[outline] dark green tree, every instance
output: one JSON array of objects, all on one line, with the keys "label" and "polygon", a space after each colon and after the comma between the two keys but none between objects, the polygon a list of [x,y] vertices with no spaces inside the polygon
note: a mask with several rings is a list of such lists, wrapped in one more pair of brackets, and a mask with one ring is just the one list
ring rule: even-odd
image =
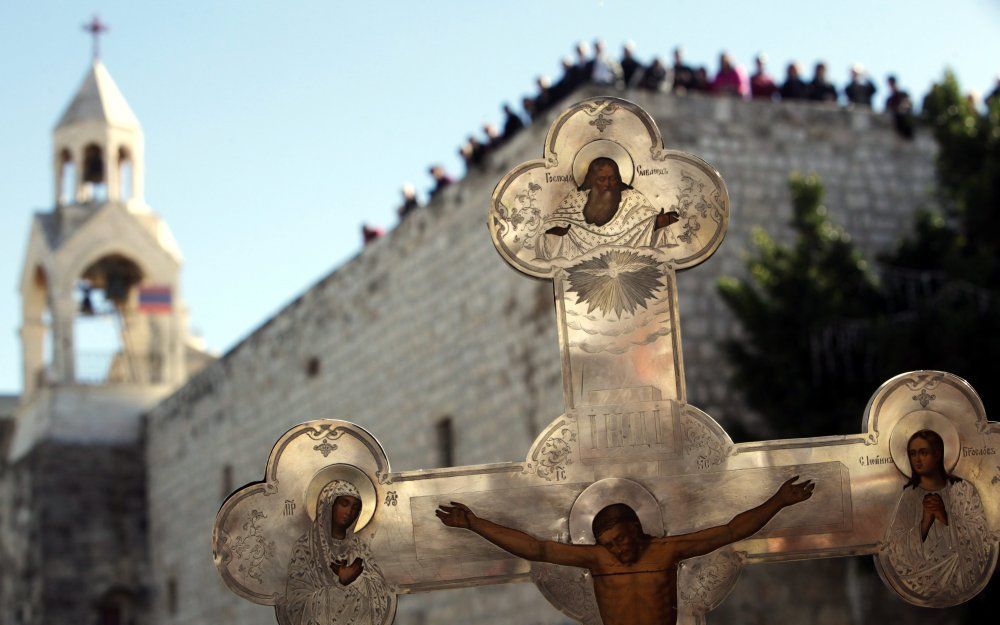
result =
[{"label": "dark green tree", "polygon": [[1000,354],[1000,100],[989,101],[983,113],[963,94],[953,73],[947,72],[924,99],[922,116],[935,138],[939,148],[936,166],[939,213],[919,213],[913,234],[883,259],[883,290],[888,306],[887,313],[898,321],[885,327],[880,336],[888,363],[898,371],[919,368],[932,368],[950,371],[967,379],[978,391],[988,409],[996,410],[1000,397],[996,382],[1000,367],[995,354]]},{"label": "dark green tree", "polygon": [[843,433],[857,429],[860,418],[859,409],[872,391],[868,368],[872,366],[869,347],[858,339],[885,307],[876,276],[852,244],[848,235],[831,222],[822,203],[823,187],[816,176],[793,176],[790,181],[795,239],[793,245],[778,244],[760,228],[753,230],[753,250],[747,262],[748,279],[723,278],[718,285],[722,296],[737,317],[743,329],[742,337],[728,341],[724,348],[735,367],[736,385],[743,391],[750,405],[765,416],[774,436],[800,436]]},{"label": "dark green tree", "polygon": [[[865,263],[843,232],[829,221],[821,204],[822,188],[816,177],[792,177],[795,241],[790,245],[778,245],[762,232],[756,231],[746,279],[721,279],[720,292],[739,320],[744,336],[725,345],[735,367],[735,381],[752,407],[764,415],[777,435],[806,436],[857,431],[863,407],[878,385],[895,374],[916,369],[942,369],[966,378],[981,396],[989,414],[1000,407],[1000,289],[1000,99],[994,99],[982,113],[963,94],[953,74],[948,72],[924,99],[922,119],[936,139],[939,150],[936,167],[939,212],[918,212],[912,233],[880,261],[878,275]],[[979,623],[994,619],[1000,581],[1000,572],[986,590],[960,609],[963,623]]]},{"label": "dark green tree", "polygon": [[912,233],[880,261],[877,273],[868,265],[839,228],[830,222],[821,203],[823,187],[815,177],[792,176],[794,243],[780,246],[762,232],[755,231],[746,279],[721,279],[720,292],[741,323],[743,335],[725,346],[734,366],[736,383],[752,407],[764,415],[775,434],[793,436],[856,432],[865,403],[880,383],[893,375],[913,369],[944,369],[970,380],[989,408],[1000,403],[1000,358],[1000,188],[1000,101],[994,100],[982,113],[963,95],[954,76],[949,71],[924,99],[922,118],[940,146],[936,165],[939,211],[918,213]]},{"label": "dark green tree", "polygon": [[[933,268],[947,271],[951,277],[994,290],[1000,288],[1000,180],[1000,99],[992,98],[983,114],[962,93],[954,74],[948,71],[940,83],[934,85],[924,101],[923,114],[938,143],[937,174],[939,194],[947,221],[940,230],[953,234],[951,246]],[[924,241],[919,233],[902,247],[891,262],[912,266],[918,262],[909,252]],[[932,240],[940,240],[942,233],[938,232]]]}]

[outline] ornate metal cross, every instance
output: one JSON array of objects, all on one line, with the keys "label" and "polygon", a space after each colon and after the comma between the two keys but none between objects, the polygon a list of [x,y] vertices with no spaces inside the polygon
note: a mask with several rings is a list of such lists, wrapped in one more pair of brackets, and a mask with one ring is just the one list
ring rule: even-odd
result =
[{"label": "ornate metal cross", "polygon": [[[679,620],[697,623],[729,593],[744,565],[788,560],[872,554],[883,580],[902,598],[917,605],[948,606],[968,600],[985,586],[996,564],[1000,523],[1000,424],[989,422],[977,394],[965,381],[944,372],[922,371],[903,374],[884,383],[872,396],[858,434],[735,444],[714,419],[686,401],[675,274],[707,259],[723,241],[729,217],[729,198],[719,172],[694,155],[665,149],[654,121],[640,107],[620,99],[602,98],[579,102],[556,119],[546,136],[543,157],[517,166],[496,185],[488,219],[493,240],[502,257],[519,272],[553,281],[566,410],[539,434],[524,461],[423,471],[393,472],[383,449],[368,431],[347,421],[321,420],[299,424],[277,441],[266,464],[265,479],[234,492],[219,510],[213,540],[215,563],[228,588],[253,602],[275,606],[279,623],[389,623],[393,618],[397,594],[485,584],[530,581],[560,610],[583,623],[601,623],[587,570],[519,559],[468,531],[445,526],[434,515],[439,506],[458,499],[482,517],[546,540],[592,545],[594,513],[611,503],[628,503],[649,536],[678,535],[721,524],[764,500],[792,475],[815,481],[812,499],[780,511],[755,535],[681,564],[678,579]],[[928,491],[923,474],[938,476],[943,486]],[[904,489],[913,471],[919,479]]]}]

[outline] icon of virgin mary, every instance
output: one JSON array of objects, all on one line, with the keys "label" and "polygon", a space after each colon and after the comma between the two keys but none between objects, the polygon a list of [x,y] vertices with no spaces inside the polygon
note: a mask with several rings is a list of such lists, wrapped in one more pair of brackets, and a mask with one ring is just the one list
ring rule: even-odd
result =
[{"label": "icon of virgin mary", "polygon": [[284,601],[278,608],[278,620],[283,625],[383,625],[390,615],[391,592],[377,563],[372,559],[368,545],[354,534],[354,527],[361,512],[362,498],[356,486],[345,480],[334,480],[324,486],[318,495],[315,516],[308,532],[302,535],[295,544],[288,569],[288,579]]}]

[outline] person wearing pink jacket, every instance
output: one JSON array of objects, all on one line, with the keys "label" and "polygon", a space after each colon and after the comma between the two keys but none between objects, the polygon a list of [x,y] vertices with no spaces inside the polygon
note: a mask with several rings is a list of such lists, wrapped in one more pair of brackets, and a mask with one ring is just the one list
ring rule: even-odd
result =
[{"label": "person wearing pink jacket", "polygon": [[717,95],[727,95],[746,99],[750,99],[750,87],[749,78],[745,69],[741,66],[734,64],[731,58],[727,53],[723,52],[720,56],[720,68],[711,84],[711,92]]}]

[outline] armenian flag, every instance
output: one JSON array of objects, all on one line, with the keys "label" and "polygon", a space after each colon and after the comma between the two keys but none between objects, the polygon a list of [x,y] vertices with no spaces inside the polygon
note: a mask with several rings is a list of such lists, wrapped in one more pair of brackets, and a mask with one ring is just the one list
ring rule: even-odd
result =
[{"label": "armenian flag", "polygon": [[138,311],[144,313],[168,313],[172,311],[172,289],[168,286],[141,286],[139,290],[139,298]]}]

